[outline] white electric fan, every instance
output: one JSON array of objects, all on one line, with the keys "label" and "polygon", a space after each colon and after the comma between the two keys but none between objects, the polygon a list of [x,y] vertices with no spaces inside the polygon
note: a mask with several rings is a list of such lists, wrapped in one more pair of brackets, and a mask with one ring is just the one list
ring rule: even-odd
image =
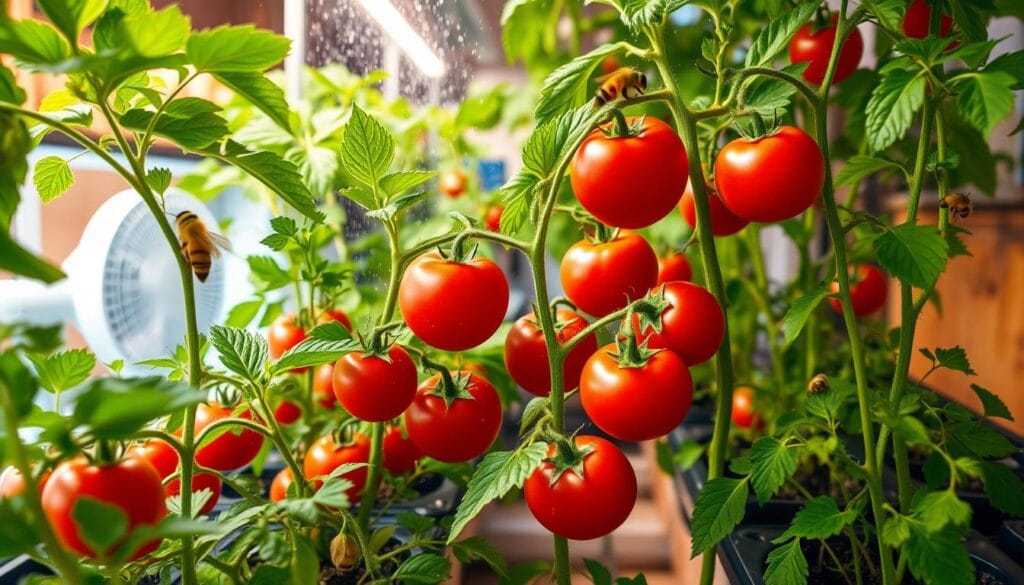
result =
[{"label": "white electric fan", "polygon": [[[91,350],[104,362],[123,359],[127,369],[140,360],[170,355],[185,338],[183,292],[176,260],[149,209],[134,190],[126,190],[115,195],[102,204],[89,221],[76,248],[62,264],[68,278],[50,286],[27,280],[0,280],[0,322],[26,322],[42,325],[70,321],[80,330]],[[205,283],[194,280],[199,331],[206,331],[221,315],[225,285],[225,266],[223,257],[214,259],[211,272]],[[165,195],[166,212],[177,234],[173,216],[184,210],[193,211],[214,231],[217,225],[215,218],[203,203],[183,191],[172,188]]]}]

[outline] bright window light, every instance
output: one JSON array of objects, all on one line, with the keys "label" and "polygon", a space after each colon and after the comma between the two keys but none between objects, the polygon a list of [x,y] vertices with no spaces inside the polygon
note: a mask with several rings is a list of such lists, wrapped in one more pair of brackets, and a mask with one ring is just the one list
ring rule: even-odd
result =
[{"label": "bright window light", "polygon": [[402,50],[423,74],[431,78],[440,78],[445,72],[445,64],[433,51],[422,37],[417,33],[389,0],[357,0],[366,11]]}]

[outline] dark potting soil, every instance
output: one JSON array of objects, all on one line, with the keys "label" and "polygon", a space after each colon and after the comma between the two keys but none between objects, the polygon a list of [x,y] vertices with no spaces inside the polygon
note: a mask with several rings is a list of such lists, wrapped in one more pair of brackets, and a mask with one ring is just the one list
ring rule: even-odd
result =
[{"label": "dark potting soil", "polygon": [[[797,469],[793,477],[793,481],[815,496],[827,495],[839,501],[845,501],[844,490],[846,494],[856,494],[862,488],[862,484],[856,479],[846,476],[837,479],[830,476],[828,467],[816,464],[804,464]],[[788,482],[776,494],[775,499],[790,500],[805,500],[804,496]]]}]

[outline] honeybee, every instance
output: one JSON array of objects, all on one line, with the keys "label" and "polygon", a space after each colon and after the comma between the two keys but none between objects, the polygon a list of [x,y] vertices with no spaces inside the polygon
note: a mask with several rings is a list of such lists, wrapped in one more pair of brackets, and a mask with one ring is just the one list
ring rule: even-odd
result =
[{"label": "honeybee", "polygon": [[826,391],[829,387],[829,378],[824,373],[819,373],[812,378],[808,384],[807,388],[807,392],[811,394],[818,394]]},{"label": "honeybee", "polygon": [[647,79],[644,73],[630,67],[622,67],[608,74],[595,79],[600,85],[596,92],[594,101],[595,107],[600,107],[608,102],[620,97],[628,98],[643,94],[647,87]]},{"label": "honeybee", "polygon": [[220,249],[231,250],[230,242],[222,236],[208,230],[204,222],[193,212],[186,210],[176,214],[176,224],[178,228],[182,254],[190,265],[196,277],[201,283],[205,282],[211,270],[212,258],[220,256]]},{"label": "honeybee", "polygon": [[950,216],[954,220],[959,217],[965,219],[969,216],[973,209],[973,204],[969,196],[963,193],[954,192],[947,195],[940,201],[940,207],[948,208]]}]

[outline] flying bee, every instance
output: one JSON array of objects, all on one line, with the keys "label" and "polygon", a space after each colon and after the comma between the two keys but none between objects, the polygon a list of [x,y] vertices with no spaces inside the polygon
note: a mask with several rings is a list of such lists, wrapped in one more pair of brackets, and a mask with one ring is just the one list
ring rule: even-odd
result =
[{"label": "flying bee", "polygon": [[231,246],[229,241],[221,235],[209,231],[203,221],[193,212],[186,210],[176,214],[176,224],[178,228],[182,253],[200,282],[205,282],[211,270],[212,258],[220,256],[220,249],[230,250]]},{"label": "flying bee", "polygon": [[810,394],[818,394],[826,391],[829,387],[829,379],[824,373],[818,373],[808,382],[807,391]]},{"label": "flying bee", "polygon": [[956,192],[946,195],[940,202],[940,207],[948,208],[949,213],[954,221],[958,218],[966,219],[973,210],[973,204],[969,196],[963,193]]},{"label": "flying bee", "polygon": [[645,74],[635,69],[627,67],[622,67],[609,74],[596,78],[596,82],[601,84],[596,92],[594,101],[595,107],[599,107],[619,97],[631,98],[643,94],[647,87],[647,80]]}]

